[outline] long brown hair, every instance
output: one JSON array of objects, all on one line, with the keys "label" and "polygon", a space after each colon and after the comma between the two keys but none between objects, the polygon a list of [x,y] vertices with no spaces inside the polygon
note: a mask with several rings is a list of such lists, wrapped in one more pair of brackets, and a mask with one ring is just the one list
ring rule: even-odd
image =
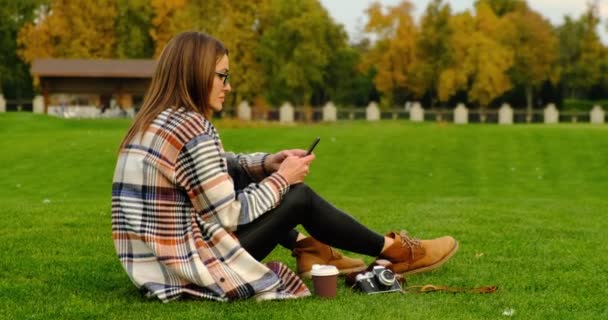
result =
[{"label": "long brown hair", "polygon": [[143,133],[158,115],[167,108],[175,108],[183,107],[187,110],[199,113],[206,117],[210,116],[212,110],[209,101],[209,96],[213,86],[215,74],[215,67],[217,63],[228,51],[220,41],[207,34],[199,32],[184,32],[171,39],[162,51],[141,108],[138,112],[131,127],[127,133],[121,144],[120,149],[124,147],[139,133]]}]

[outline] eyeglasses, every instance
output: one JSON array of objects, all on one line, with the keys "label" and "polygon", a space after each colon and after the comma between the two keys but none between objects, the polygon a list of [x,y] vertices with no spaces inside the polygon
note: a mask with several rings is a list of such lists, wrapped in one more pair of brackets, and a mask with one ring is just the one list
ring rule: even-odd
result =
[{"label": "eyeglasses", "polygon": [[230,75],[228,73],[218,72],[216,70],[215,74],[219,76],[219,77],[222,81],[224,86],[225,86],[229,83],[229,79]]}]

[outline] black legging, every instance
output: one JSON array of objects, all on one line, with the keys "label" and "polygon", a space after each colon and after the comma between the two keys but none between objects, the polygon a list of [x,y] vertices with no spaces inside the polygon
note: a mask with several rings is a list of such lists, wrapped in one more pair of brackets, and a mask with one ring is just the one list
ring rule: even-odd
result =
[{"label": "black legging", "polygon": [[[370,256],[376,256],[380,253],[384,243],[384,237],[361,224],[352,217],[336,208],[318,195],[309,187],[304,184],[291,185],[289,191],[278,206],[255,220],[251,223],[240,227],[235,233],[241,244],[252,256],[259,260],[264,258],[279,244],[289,249],[293,249],[298,233],[294,228],[298,225],[302,225],[314,238],[330,246]],[[243,188],[251,182],[248,176],[241,170],[228,170],[235,183],[237,189]]]}]

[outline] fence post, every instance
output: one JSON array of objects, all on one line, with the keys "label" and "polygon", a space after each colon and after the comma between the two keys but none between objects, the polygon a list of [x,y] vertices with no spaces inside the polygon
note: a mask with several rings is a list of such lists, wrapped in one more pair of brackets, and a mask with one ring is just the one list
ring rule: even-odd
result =
[{"label": "fence post", "polygon": [[43,96],[39,95],[38,95],[34,97],[33,102],[33,113],[42,114],[44,113],[44,100]]},{"label": "fence post", "polygon": [[280,108],[279,113],[280,111],[280,122],[283,123],[290,123],[294,122],[294,108],[289,102],[285,102]]},{"label": "fence post", "polygon": [[0,113],[2,113],[6,112],[6,101],[3,96],[4,95],[0,94]]},{"label": "fence post", "polygon": [[330,101],[325,104],[325,105],[322,110],[323,116],[323,121],[335,122],[337,119],[337,110],[333,103]]},{"label": "fence post", "polygon": [[509,104],[505,103],[504,103],[499,110],[499,124],[508,125],[514,124],[513,123],[513,110]]},{"label": "fence post", "polygon": [[376,103],[372,101],[372,103],[371,101],[366,109],[366,119],[369,121],[376,121],[380,120],[380,112],[378,107]]},{"label": "fence post", "polygon": [[556,107],[555,104],[551,103],[544,110],[544,120],[545,124],[554,124],[559,122],[559,112]]},{"label": "fence post", "polygon": [[414,102],[410,109],[410,121],[415,122],[423,122],[424,120],[424,110],[419,102]]},{"label": "fence post", "polygon": [[250,121],[252,116],[252,112],[248,102],[244,99],[237,107],[237,118],[241,120]]},{"label": "fence post", "polygon": [[590,113],[590,117],[591,123],[596,124],[604,124],[605,122],[605,113],[601,106],[599,105],[595,105],[591,111]]},{"label": "fence post", "polygon": [[467,124],[468,122],[468,110],[466,107],[463,103],[459,103],[455,109],[454,112],[454,123],[457,124]]}]

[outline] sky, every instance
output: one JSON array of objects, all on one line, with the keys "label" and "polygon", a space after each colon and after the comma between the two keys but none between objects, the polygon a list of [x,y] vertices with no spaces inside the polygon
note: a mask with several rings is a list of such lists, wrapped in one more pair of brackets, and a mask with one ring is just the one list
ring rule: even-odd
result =
[{"label": "sky", "polygon": [[[351,39],[357,39],[357,36],[365,24],[364,11],[374,0],[319,0],[337,22],[343,24]],[[530,7],[539,12],[550,20],[554,25],[558,25],[562,24],[564,15],[569,15],[577,19],[586,9],[586,4],[588,0],[526,0]],[[606,18],[608,18],[608,0],[599,0],[600,8],[600,14],[602,18],[602,24],[599,31],[604,43],[608,43],[608,32],[606,32]],[[453,12],[461,12],[468,9],[472,9],[473,4],[476,0],[446,0],[450,3]],[[414,12],[416,19],[421,16],[430,0],[411,0],[415,7]],[[394,5],[400,2],[400,0],[380,0],[379,2],[384,5]]]}]

